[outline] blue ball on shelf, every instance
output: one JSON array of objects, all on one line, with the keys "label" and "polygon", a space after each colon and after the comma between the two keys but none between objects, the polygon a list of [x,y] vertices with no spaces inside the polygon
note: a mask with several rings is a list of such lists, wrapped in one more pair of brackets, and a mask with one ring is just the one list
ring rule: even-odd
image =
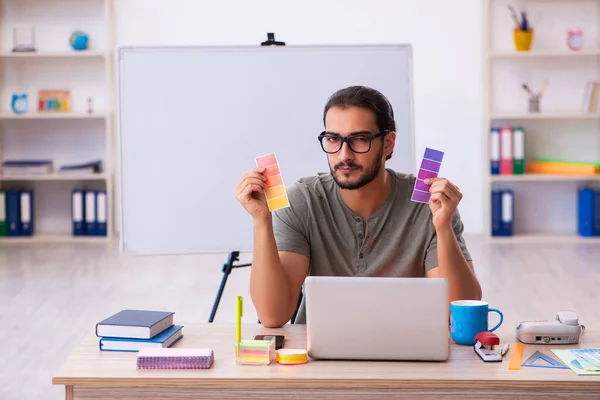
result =
[{"label": "blue ball on shelf", "polygon": [[70,40],[70,44],[73,49],[78,51],[85,50],[88,48],[89,36],[83,32],[79,31],[76,31],[71,34]]}]

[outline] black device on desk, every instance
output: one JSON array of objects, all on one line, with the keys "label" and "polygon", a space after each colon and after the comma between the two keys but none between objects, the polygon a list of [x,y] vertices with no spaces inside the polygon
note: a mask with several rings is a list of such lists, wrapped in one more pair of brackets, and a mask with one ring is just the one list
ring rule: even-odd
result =
[{"label": "black device on desk", "polygon": [[285,336],[283,335],[257,335],[253,338],[256,340],[268,340],[274,337],[276,341],[276,350],[283,348]]}]

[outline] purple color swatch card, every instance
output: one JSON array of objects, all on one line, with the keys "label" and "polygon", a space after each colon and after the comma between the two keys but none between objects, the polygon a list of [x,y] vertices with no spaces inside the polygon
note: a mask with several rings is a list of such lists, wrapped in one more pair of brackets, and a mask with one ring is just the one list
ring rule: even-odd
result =
[{"label": "purple color swatch card", "polygon": [[417,175],[417,178],[411,199],[412,201],[424,203],[428,203],[431,195],[429,191],[430,185],[425,184],[424,179],[429,178],[437,178],[439,172],[444,153],[440,151],[429,148],[426,148],[420,168]]}]

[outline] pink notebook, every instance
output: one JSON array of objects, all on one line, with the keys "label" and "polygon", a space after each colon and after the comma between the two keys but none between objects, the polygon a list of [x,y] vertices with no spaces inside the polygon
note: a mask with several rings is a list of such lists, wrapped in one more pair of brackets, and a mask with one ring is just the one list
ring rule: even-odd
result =
[{"label": "pink notebook", "polygon": [[214,353],[212,349],[173,348],[142,348],[137,355],[137,369],[206,369],[211,367],[214,360]]}]

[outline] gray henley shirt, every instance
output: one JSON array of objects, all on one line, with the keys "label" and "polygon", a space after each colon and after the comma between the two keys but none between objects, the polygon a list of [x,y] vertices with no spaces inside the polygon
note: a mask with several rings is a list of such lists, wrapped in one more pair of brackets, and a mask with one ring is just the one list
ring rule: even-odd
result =
[{"label": "gray henley shirt", "polygon": [[[321,276],[424,277],[426,272],[438,265],[436,232],[432,222],[432,215],[428,204],[414,202],[410,200],[416,176],[387,170],[393,178],[391,184],[391,192],[384,205],[365,221],[351,211],[342,199],[339,187],[330,174],[320,173],[315,176],[303,178],[287,188],[290,207],[273,211],[273,229],[278,250],[303,254],[310,259],[308,275]],[[457,209],[452,218],[452,226],[462,252],[467,260],[472,260],[463,237],[463,224]],[[295,323],[305,323],[306,319],[304,300],[298,312]]]}]

